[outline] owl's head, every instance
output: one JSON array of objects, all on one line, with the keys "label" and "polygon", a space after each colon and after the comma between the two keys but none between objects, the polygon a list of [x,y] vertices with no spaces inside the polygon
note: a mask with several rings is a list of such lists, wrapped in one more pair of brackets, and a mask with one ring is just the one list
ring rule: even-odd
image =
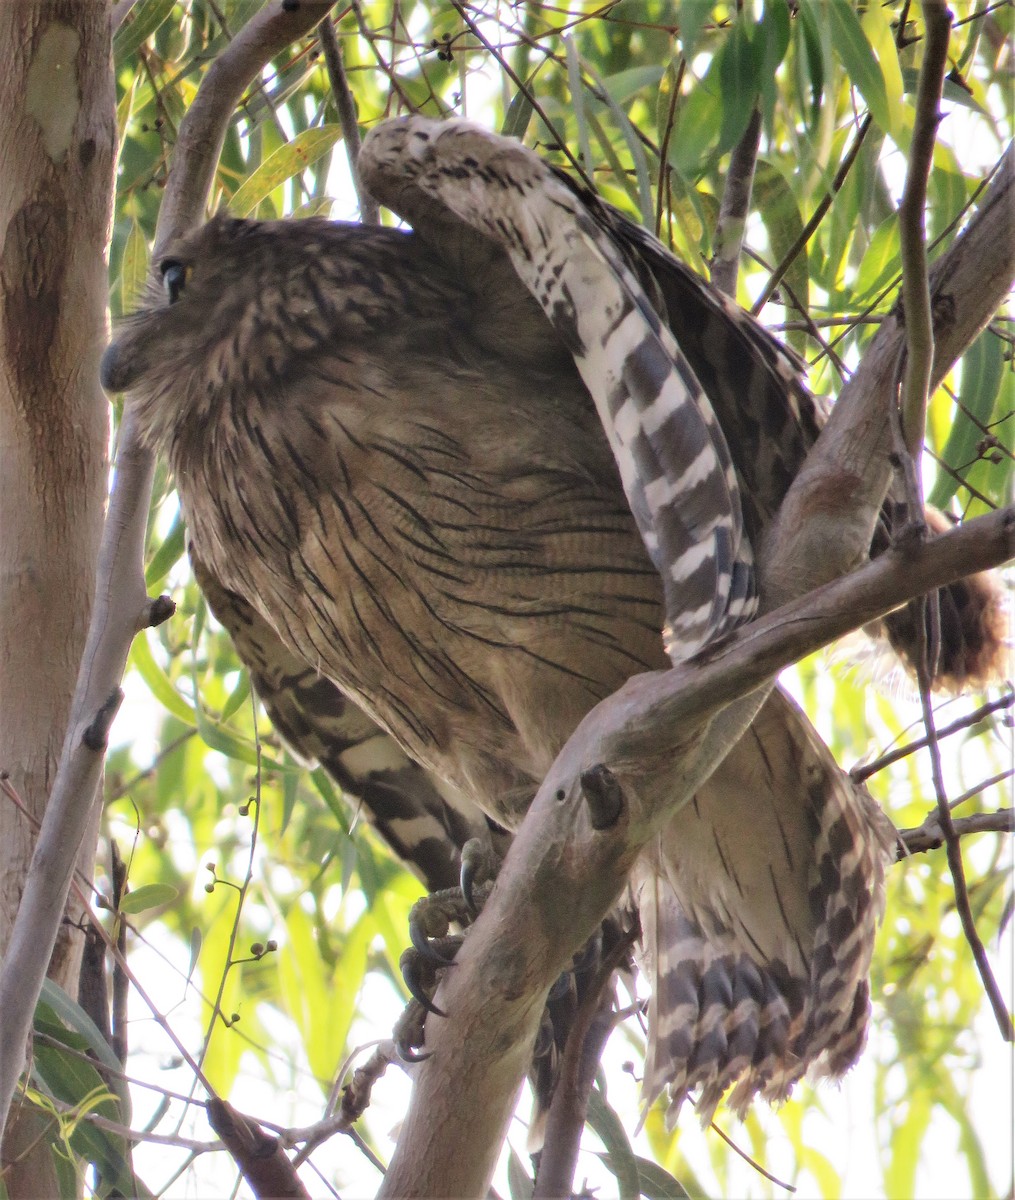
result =
[{"label": "owl's head", "polygon": [[[169,243],[158,256],[151,281],[139,310],[121,322],[101,361],[101,381],[108,391],[126,393],[147,444],[165,450],[180,426],[200,427],[224,406],[253,400],[284,405],[288,388],[322,355],[352,344],[362,345],[377,328],[390,325],[391,294],[400,292],[410,236],[401,231],[349,225],[318,219],[259,222],[218,216],[200,228]],[[428,295],[419,302],[423,312],[438,307]],[[428,271],[418,270],[417,290],[426,286]]]}]

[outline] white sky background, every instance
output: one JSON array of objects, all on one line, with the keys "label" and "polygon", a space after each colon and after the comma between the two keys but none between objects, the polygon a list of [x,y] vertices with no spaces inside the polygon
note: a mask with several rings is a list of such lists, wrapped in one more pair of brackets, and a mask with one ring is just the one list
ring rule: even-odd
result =
[{"label": "white sky background", "polygon": [[[830,1157],[846,1199],[883,1196],[880,1142],[888,1141],[887,1115],[873,1112],[873,1063],[896,1057],[889,1033],[879,1028],[877,998],[868,1049],[862,1061],[840,1087],[825,1085],[819,1089],[824,1113],[810,1112],[805,1129],[807,1143]],[[971,1036],[986,1056],[970,1082],[971,1119],[986,1148],[991,1178],[1006,1187],[1013,1157],[1012,1051],[1003,1045],[988,1010],[984,1009]],[[294,1127],[312,1123],[321,1116],[322,1098],[301,1055],[299,1037],[285,1021],[263,1009],[260,1016],[273,1029],[280,1061],[296,1062],[289,1084],[268,1078],[251,1054],[245,1058],[232,1100],[244,1113]],[[190,1048],[199,1047],[203,1033],[199,1006],[157,952],[134,943],[130,962],[183,1042]],[[131,1074],[149,1078],[156,1087],[188,1094],[193,1079],[187,1066],[171,1066],[174,1052],[137,995],[131,991]],[[956,1140],[956,1126],[935,1111],[917,1178],[917,1194],[927,1200],[945,1200],[969,1193],[968,1174]],[[314,1152],[313,1161],[345,1200],[374,1195],[380,1179],[347,1138],[339,1136]],[[138,765],[145,767],[156,749],[154,734],[160,714],[142,682],[128,676],[126,700],[113,737],[131,743]],[[366,1121],[379,1139],[381,1156],[389,1159],[409,1095],[406,1077],[393,1067],[375,1089]],[[353,1042],[388,1037],[402,1001],[382,978],[369,978],[360,1003],[361,1018],[353,1029]],[[225,1154],[205,1155],[166,1191],[168,1197],[226,1196],[232,1187],[236,1172]],[[623,1115],[630,1135],[638,1109],[637,1084],[620,1066],[636,1056],[620,1031],[612,1039],[605,1058],[612,1105]],[[699,1178],[714,1197],[722,1192],[709,1163],[716,1134],[699,1131],[688,1108],[683,1111],[681,1145]],[[769,1134],[762,1165],[779,1178],[790,1179],[794,1154],[777,1120],[758,1104],[754,1109]],[[178,1151],[144,1143],[135,1150],[136,1168],[149,1185],[160,1189],[182,1160]],[[329,190],[337,199],[332,216],[354,220],[357,214],[343,151],[339,146]],[[731,1196],[788,1194],[767,1184],[745,1163],[735,1169],[726,1191]],[[575,1186],[587,1178],[604,1200],[615,1194],[615,1181],[590,1152],[582,1155]],[[1010,1008],[1012,1000],[1012,933],[1010,925],[1001,945],[987,948]],[[187,949],[155,927],[145,929],[160,952],[186,971]],[[198,890],[207,879],[202,862],[217,855],[217,844],[198,848],[189,864]],[[205,1143],[211,1138],[201,1110],[195,1109],[180,1132]],[[135,1125],[141,1125],[159,1097],[135,1087]],[[969,118],[962,112],[948,116],[942,134],[964,141]],[[746,1134],[729,1115],[720,1111],[720,1124],[743,1148],[750,1147]],[[971,876],[988,855],[986,846],[964,845]],[[471,116],[482,110],[483,84],[470,74]],[[517,1152],[527,1164],[524,1128],[518,1123],[509,1136]],[[330,1194],[326,1185],[304,1170],[303,1179],[313,1196]],[[261,837],[257,870],[269,871],[270,845]],[[817,1195],[813,1177],[804,1172],[796,1196]],[[949,771],[976,777],[976,766],[948,759]],[[495,1184],[502,1198],[509,1196],[503,1163]],[[643,1134],[634,1140],[636,1152],[653,1157]],[[158,1132],[170,1133],[176,1125],[163,1120]],[[984,159],[994,158],[993,147],[984,146]],[[900,181],[906,164],[897,154]],[[488,91],[499,86],[499,79],[486,82]],[[244,837],[250,824],[239,817]],[[911,704],[913,721],[919,718],[918,707]]]}]

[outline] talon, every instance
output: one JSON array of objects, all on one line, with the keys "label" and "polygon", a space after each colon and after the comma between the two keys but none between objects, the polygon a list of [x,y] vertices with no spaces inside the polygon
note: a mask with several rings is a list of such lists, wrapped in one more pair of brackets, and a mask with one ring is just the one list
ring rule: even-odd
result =
[{"label": "talon", "polygon": [[448,966],[453,965],[453,960],[444,957],[436,948],[433,941],[429,938],[424,930],[410,919],[409,930],[413,951],[419,957],[436,966]]},{"label": "talon", "polygon": [[400,956],[399,967],[406,986],[414,1000],[427,1011],[441,1017],[447,1017],[446,1013],[433,1003],[426,989],[427,985],[433,986],[436,981],[431,971],[424,971],[424,966],[415,950],[408,947]]},{"label": "talon", "polygon": [[469,914],[475,919],[490,893],[500,865],[499,858],[490,846],[480,838],[472,838],[463,845],[461,856],[460,889]]},{"label": "talon", "polygon": [[445,965],[451,960],[444,957],[434,946],[434,942],[446,938],[450,927],[450,918],[439,895],[422,898],[414,904],[409,914],[408,923],[411,943],[421,957],[436,964]]},{"label": "talon", "polygon": [[418,1063],[423,1061],[432,1056],[433,1051],[429,1050],[425,1050],[417,1051],[407,1044],[395,1043],[396,1051],[401,1059],[408,1063]]},{"label": "talon", "polygon": [[473,917],[478,916],[479,908],[475,893],[475,887],[489,868],[487,849],[479,838],[473,838],[468,840],[462,848],[461,857],[460,886],[466,904]]}]

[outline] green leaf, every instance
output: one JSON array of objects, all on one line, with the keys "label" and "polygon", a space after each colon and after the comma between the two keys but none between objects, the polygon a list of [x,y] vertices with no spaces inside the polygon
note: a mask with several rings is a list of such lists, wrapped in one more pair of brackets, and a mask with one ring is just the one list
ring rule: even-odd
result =
[{"label": "green leaf", "polygon": [[326,124],[302,133],[278,149],[246,179],[229,200],[230,211],[241,218],[247,216],[280,184],[302,172],[329,150],[342,136],[341,125]]},{"label": "green leaf", "polygon": [[[764,159],[758,161],[753,191],[754,200],[768,235],[775,260],[781,261],[802,232],[803,222],[794,190],[779,170]],[[801,251],[793,260],[785,275],[785,281],[799,303],[806,309],[809,304],[809,266],[806,251]]]},{"label": "green leaf", "polygon": [[517,91],[513,97],[508,107],[501,129],[501,134],[523,140],[527,132],[534,109],[529,94],[523,91]]},{"label": "green leaf", "polygon": [[822,45],[821,33],[817,23],[820,19],[811,4],[804,4],[799,11],[799,20],[796,27],[803,45],[803,54],[797,54],[800,65],[799,69],[802,75],[806,71],[806,78],[810,85],[810,94],[809,123],[812,127],[817,124],[824,94],[825,76],[825,61]]},{"label": "green leaf", "polygon": [[[96,1026],[76,1004],[51,981],[47,980],[36,1008],[34,1027],[38,1035],[34,1043],[32,1075],[43,1092],[84,1113],[93,1112],[121,1124],[130,1123],[130,1111],[125,1101],[110,1092],[94,1064],[81,1055],[83,1050],[90,1050],[118,1075],[122,1068]],[[70,1146],[77,1155],[94,1165],[100,1180],[100,1194],[105,1195],[115,1190],[124,1195],[149,1196],[149,1192],[133,1178],[127,1155],[127,1144],[123,1139],[87,1122],[65,1115],[60,1118],[64,1128],[69,1131]],[[69,1030],[63,1022],[64,1014],[73,1023]]]},{"label": "green leaf", "polygon": [[900,271],[901,267],[898,216],[894,212],[877,228],[868,246],[855,279],[853,289],[854,304],[858,304],[879,294]]},{"label": "green leaf", "polygon": [[677,106],[675,131],[670,143],[669,160],[676,169],[688,178],[693,178],[705,164],[707,153],[717,140],[723,117],[723,98],[715,61],[706,76],[694,86],[689,95],[680,99]]},{"label": "green leaf", "polygon": [[688,61],[693,57],[702,28],[711,15],[715,0],[682,0],[679,13],[679,34],[682,53]]},{"label": "green leaf", "polygon": [[617,105],[624,105],[641,92],[658,88],[666,69],[660,65],[649,65],[625,69],[604,77],[598,81],[608,97],[607,104],[612,108],[611,100]]},{"label": "green leaf", "polygon": [[846,69],[850,81],[860,91],[874,119],[883,130],[890,131],[894,124],[888,102],[883,74],[850,0],[825,0],[823,12],[832,28],[834,47]]},{"label": "green leaf", "polygon": [[169,531],[150,560],[145,572],[145,579],[148,589],[154,589],[168,574],[171,569],[181,558],[185,550],[186,538],[185,526],[182,517],[178,513]]},{"label": "green leaf", "polygon": [[[647,158],[644,147],[635,129],[627,115],[593,68],[589,67],[589,71],[597,85],[606,97],[606,102],[617,126],[624,140],[634,166],[638,184],[638,208],[642,223],[647,228],[652,228],[654,219],[654,206]],[[622,176],[626,181],[626,172]]]},{"label": "green leaf", "polygon": [[760,60],[761,38],[756,45],[753,35],[755,31],[745,14],[741,13],[719,55],[719,77],[722,90],[722,113],[717,150],[720,155],[731,149],[742,136],[750,120],[760,88]]},{"label": "green leaf", "polygon": [[[43,983],[36,1011],[37,1015],[49,1009],[53,1016],[83,1039],[89,1051],[102,1063],[118,1075],[122,1072],[122,1067],[102,1033],[82,1007],[74,1000],[54,981],[47,977]],[[121,1115],[125,1123],[129,1123],[131,1110],[129,1091],[122,1080],[114,1078],[113,1084],[121,1109]]]},{"label": "green leaf", "polygon": [[[986,117],[991,116],[972,94],[953,80],[945,78],[942,93],[944,100],[954,104],[959,105]],[[908,94],[913,94],[917,92],[920,72],[917,68],[903,67],[901,73],[904,92]]]},{"label": "green leaf", "polygon": [[179,895],[179,889],[168,884],[153,883],[143,885],[127,893],[121,900],[119,906],[119,912],[129,915],[135,914],[172,903]]},{"label": "green leaf", "polygon": [[[962,380],[958,396],[960,406],[956,412],[950,433],[940,456],[945,463],[960,475],[966,474],[978,457],[977,447],[984,435],[980,426],[991,423],[1004,372],[1002,341],[987,328],[977,339],[963,358]],[[928,497],[928,503],[939,508],[944,508],[960,487],[959,481],[945,471],[940,471]]]},{"label": "green leaf", "polygon": [[125,314],[135,310],[142,295],[148,275],[149,261],[147,242],[136,219],[134,219],[125,242],[121,262],[120,285],[120,296],[121,312]]},{"label": "green leaf", "polygon": [[591,176],[595,162],[592,157],[586,108],[586,92],[582,82],[580,63],[573,38],[565,37],[563,41],[565,49],[568,80],[574,118],[576,122],[580,160],[586,172]]},{"label": "green leaf", "polygon": [[159,29],[172,12],[176,0],[140,0],[132,9],[128,17],[117,30],[113,39],[113,52],[116,63],[121,64],[131,57],[150,36]]},{"label": "green leaf", "polygon": [[877,59],[884,89],[889,124],[881,127],[896,137],[903,125],[903,82],[893,28],[882,6],[872,5],[866,9],[861,20],[861,27]]},{"label": "green leaf", "polygon": [[350,832],[348,807],[342,799],[331,778],[322,767],[317,767],[311,772],[310,777],[316,789],[336,821],[341,832],[347,836]]},{"label": "green leaf", "polygon": [[197,724],[197,715],[194,709],[184,700],[163,668],[156,662],[146,632],[135,638],[130,651],[130,664],[137,669],[152,694],[166,710],[192,728]]},{"label": "green leaf", "polygon": [[[216,751],[233,760],[255,766],[259,763],[258,751],[253,743],[232,733],[225,727],[210,719],[201,707],[193,711],[196,726],[202,739],[209,748]],[[299,766],[282,762],[270,757],[262,750],[260,757],[260,764],[263,769],[269,769],[283,773],[302,770]]]},{"label": "green leaf", "polygon": [[239,680],[227,699],[222,711],[222,722],[226,721],[233,716],[250,696],[251,688],[249,674],[245,670],[240,673]]},{"label": "green leaf", "polygon": [[609,1105],[597,1087],[592,1090],[589,1096],[587,1119],[588,1123],[606,1147],[606,1163],[617,1179],[620,1200],[637,1200],[640,1194],[639,1169],[624,1127],[616,1113]]},{"label": "green leaf", "polygon": [[635,1159],[638,1171],[640,1194],[648,1200],[689,1200],[689,1194],[680,1182],[656,1163],[637,1155]]}]

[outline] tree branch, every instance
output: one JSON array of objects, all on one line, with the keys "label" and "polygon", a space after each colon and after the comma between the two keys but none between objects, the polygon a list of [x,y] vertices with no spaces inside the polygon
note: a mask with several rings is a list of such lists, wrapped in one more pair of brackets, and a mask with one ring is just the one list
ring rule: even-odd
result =
[{"label": "tree branch", "polygon": [[[0,1129],[4,1125],[23,1065],[33,1014],[66,903],[76,855],[93,811],[103,760],[102,747],[89,746],[83,736],[120,685],[131,641],[150,619],[151,611],[141,571],[152,476],[152,457],[139,446],[129,411],[120,429],[116,476],[99,554],[94,608],[61,758],[0,977],[0,1007],[5,1025],[0,1047]],[[323,0],[305,0],[291,12],[272,0],[246,26],[210,67],[198,94],[180,126],[176,154],[160,212],[157,247],[201,218],[228,121],[247,84],[271,58],[318,23],[331,5]]]},{"label": "tree branch", "polygon": [[331,17],[327,15],[318,27],[318,33],[343,135],[350,173],[357,199],[362,224],[377,225],[380,220],[378,203],[363,186],[358,166],[360,143],[356,105],[348,80],[340,47]]},{"label": "tree branch", "polygon": [[[899,831],[899,846],[896,861],[902,861],[914,854],[927,852],[941,847],[946,841],[936,812],[919,827]],[[986,832],[1015,833],[1012,808],[1006,808],[995,811],[976,814],[953,821],[952,826],[957,837]]]},{"label": "tree branch", "polygon": [[735,297],[739,262],[750,202],[761,133],[761,111],[756,103],[743,135],[732,151],[722,196],[715,234],[715,252],[711,267],[711,282],[730,297]]},{"label": "tree branch", "polygon": [[[922,444],[934,353],[934,330],[931,306],[925,226],[926,195],[937,131],[951,25],[949,11],[940,0],[924,0],[923,7],[926,29],[923,61],[920,73],[914,123],[914,132],[910,148],[905,188],[899,211],[900,244],[903,269],[902,291],[907,333],[906,368],[902,399],[902,432],[908,453],[915,460]],[[914,520],[922,513],[922,504],[911,513]]]},{"label": "tree branch", "polygon": [[[845,384],[825,427],[798,474],[766,536],[762,555],[763,591],[775,605],[843,573],[867,557],[875,524],[893,472],[890,420],[905,330],[898,312],[883,321],[852,378]],[[935,388],[1005,300],[1015,276],[1015,153],[1009,146],[983,196],[982,205],[952,247],[935,264],[930,273],[935,348],[931,384]]]},{"label": "tree branch", "polygon": [[258,1200],[309,1200],[309,1194],[303,1186],[292,1163],[284,1151],[281,1139],[268,1134],[252,1119],[241,1114],[225,1102],[217,1098],[211,1098],[207,1105],[208,1120],[214,1132],[219,1136]]},{"label": "tree branch", "polygon": [[[854,782],[860,783],[895,762],[930,744],[931,736],[925,736],[905,744],[887,752],[871,762],[855,766],[849,773]],[[978,708],[973,712],[936,731],[938,740],[977,724],[996,711],[1015,706],[1015,693],[1009,692],[1003,696]]]},{"label": "tree branch", "polygon": [[[1015,507],[976,520],[910,551],[892,550],[854,573],[744,628],[703,662],[636,677],[585,717],[553,765],[515,839],[492,894],[439,991],[437,1001],[452,1019],[427,1021],[427,1047],[433,1054],[421,1064],[401,1136],[379,1196],[384,1197],[478,1196],[484,1194],[531,1052],[547,991],[576,948],[589,937],[618,898],[641,847],[692,793],[709,719],[737,697],[745,697],[786,664],[919,593],[1007,558],[1015,535]],[[597,763],[608,766],[625,800],[616,825],[595,831],[582,794],[582,774]]]}]

